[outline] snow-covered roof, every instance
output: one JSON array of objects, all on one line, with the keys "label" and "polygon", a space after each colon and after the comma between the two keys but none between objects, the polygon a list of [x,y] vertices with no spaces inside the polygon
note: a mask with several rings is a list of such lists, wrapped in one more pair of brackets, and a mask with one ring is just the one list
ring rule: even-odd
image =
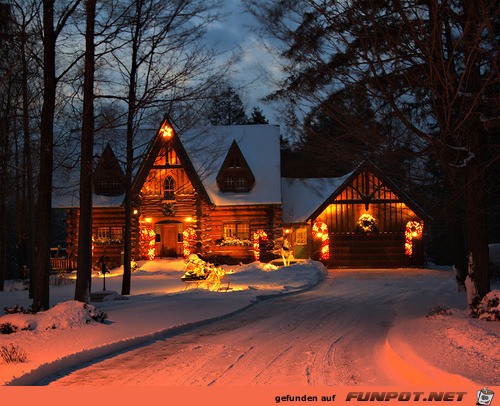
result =
[{"label": "snow-covered roof", "polygon": [[[216,126],[190,130],[180,135],[180,139],[212,203],[217,206],[263,204],[281,204],[280,139],[279,127],[272,125],[235,125],[233,126]],[[216,182],[216,178],[234,140],[237,144],[255,178],[255,183],[252,189],[246,193],[221,192]]]},{"label": "snow-covered roof", "polygon": [[[58,155],[55,160],[55,166],[53,178],[52,208],[62,208],[79,207],[80,160],[80,143],[81,139],[79,130],[72,133],[72,138],[64,148],[58,147]],[[120,128],[107,129],[96,132],[94,142],[94,156],[100,156],[103,152],[107,144],[109,143],[122,168],[125,169],[126,159],[126,127],[118,127]],[[156,128],[145,127],[139,128],[134,139],[134,173],[136,172],[151,141],[157,132]],[[116,196],[105,196],[93,194],[93,207],[118,207],[123,203],[124,195]]]},{"label": "snow-covered roof", "polygon": [[282,210],[284,223],[301,223],[307,221],[310,216],[352,175],[352,172],[340,177],[330,178],[282,178],[281,184],[283,201]]}]

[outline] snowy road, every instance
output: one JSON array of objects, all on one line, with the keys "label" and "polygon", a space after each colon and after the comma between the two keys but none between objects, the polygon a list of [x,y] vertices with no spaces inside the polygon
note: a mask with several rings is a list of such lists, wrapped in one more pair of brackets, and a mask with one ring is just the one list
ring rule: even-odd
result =
[{"label": "snowy road", "polygon": [[[303,293],[260,302],[246,311],[188,332],[112,357],[52,379],[52,385],[200,385],[204,386],[219,385],[391,385],[411,383],[411,379],[394,370],[387,357],[387,337],[394,324],[425,315],[430,308],[438,305],[458,308],[463,307],[463,296],[453,291],[442,295],[443,286],[449,285],[449,272],[410,269],[406,270],[354,270],[330,271],[328,277],[314,289]],[[441,302],[435,304],[436,295]]]}]

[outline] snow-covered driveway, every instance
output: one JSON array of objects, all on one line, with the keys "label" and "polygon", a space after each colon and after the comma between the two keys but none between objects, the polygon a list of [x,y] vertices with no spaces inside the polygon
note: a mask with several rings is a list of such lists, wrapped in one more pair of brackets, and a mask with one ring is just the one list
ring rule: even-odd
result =
[{"label": "snow-covered driveway", "polygon": [[[264,301],[243,312],[207,325],[101,361],[67,374],[52,382],[57,385],[258,385],[378,385],[452,383],[471,383],[465,377],[483,385],[499,384],[495,370],[498,360],[487,356],[498,344],[498,336],[491,335],[492,342],[478,343],[486,347],[485,352],[470,349],[478,345],[464,338],[455,348],[447,332],[461,337],[461,331],[453,331],[453,317],[444,316],[424,317],[430,309],[436,306],[459,309],[465,307],[465,297],[451,288],[449,272],[421,269],[402,270],[330,270],[328,277],[313,290],[303,293]],[[411,350],[404,344],[415,339]],[[497,329],[497,323],[492,323],[490,328]],[[467,329],[474,329],[474,324],[469,324]],[[482,363],[478,363],[478,356],[482,356]]]}]

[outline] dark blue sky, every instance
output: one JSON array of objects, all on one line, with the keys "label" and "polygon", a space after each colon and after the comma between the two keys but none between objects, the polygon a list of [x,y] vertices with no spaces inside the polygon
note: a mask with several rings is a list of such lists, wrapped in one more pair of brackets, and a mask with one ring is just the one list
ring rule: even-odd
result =
[{"label": "dark blue sky", "polygon": [[226,8],[231,14],[223,21],[214,25],[207,30],[207,40],[210,45],[217,44],[218,48],[227,51],[240,49],[241,59],[235,67],[235,71],[230,79],[235,88],[242,87],[238,92],[249,114],[254,106],[261,107],[271,124],[279,124],[277,114],[272,107],[259,100],[274,89],[273,80],[279,77],[279,70],[273,56],[265,49],[264,45],[255,28],[257,24],[256,20],[245,11],[240,0],[226,0]]}]

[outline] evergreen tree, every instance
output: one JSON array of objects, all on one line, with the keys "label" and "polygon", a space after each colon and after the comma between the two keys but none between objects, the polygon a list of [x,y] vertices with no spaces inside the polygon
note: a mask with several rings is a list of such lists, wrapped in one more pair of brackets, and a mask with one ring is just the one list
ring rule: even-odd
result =
[{"label": "evergreen tree", "polygon": [[268,120],[261,109],[258,107],[253,107],[253,108],[250,119],[248,122],[250,124],[269,124]]},{"label": "evergreen tree", "polygon": [[215,96],[209,111],[208,118],[211,125],[236,125],[247,124],[248,120],[240,97],[232,87],[228,86],[226,90]]}]

